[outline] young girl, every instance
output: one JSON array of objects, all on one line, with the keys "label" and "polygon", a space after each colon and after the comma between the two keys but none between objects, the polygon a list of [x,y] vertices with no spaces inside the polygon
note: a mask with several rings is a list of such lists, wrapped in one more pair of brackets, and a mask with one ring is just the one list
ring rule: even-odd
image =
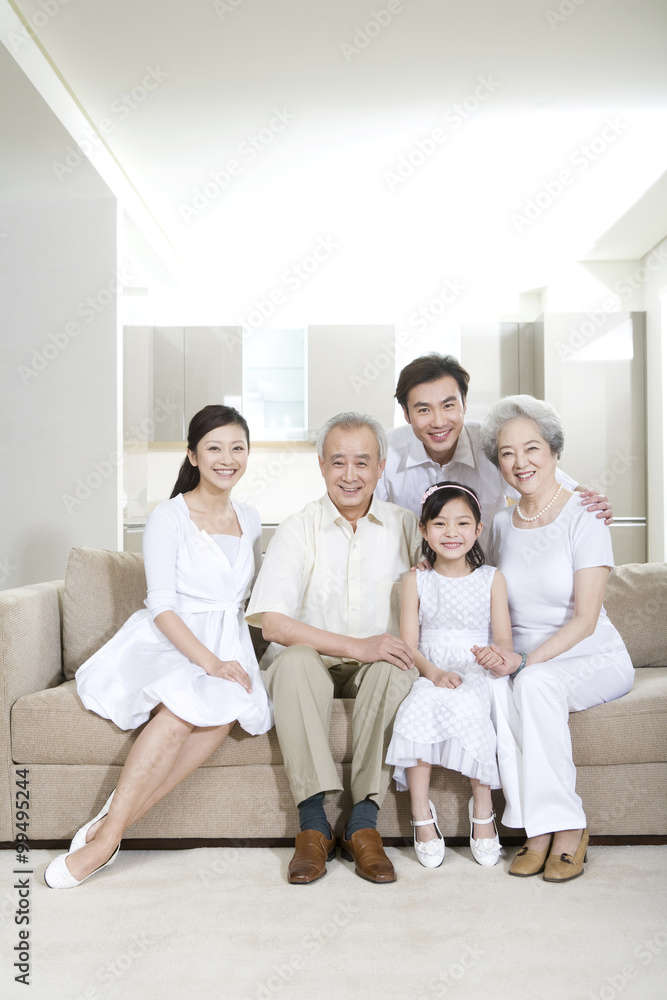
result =
[{"label": "young girl", "polygon": [[473,490],[456,482],[439,482],[423,494],[420,524],[423,552],[432,569],[404,574],[401,595],[401,636],[411,647],[420,676],[398,711],[386,760],[395,766],[394,776],[399,790],[410,789],[415,853],[424,867],[438,867],[444,859],[445,843],[437,823],[436,811],[428,796],[431,768],[434,763],[469,776],[473,793],[469,802],[470,844],[475,861],[484,866],[496,865],[500,850],[490,789],[500,787],[496,756],[496,735],[491,719],[490,683],[499,683],[477,664],[471,648],[488,647],[491,641],[505,649],[513,649],[506,586],[502,573],[487,565],[478,538],[482,530],[480,502]]}]

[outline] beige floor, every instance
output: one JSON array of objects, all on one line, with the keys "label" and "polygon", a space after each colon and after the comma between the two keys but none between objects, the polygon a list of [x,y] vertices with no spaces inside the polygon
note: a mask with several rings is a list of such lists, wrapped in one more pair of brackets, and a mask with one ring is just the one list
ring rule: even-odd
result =
[{"label": "beige floor", "polygon": [[331,863],[326,878],[308,887],[289,886],[285,878],[290,849],[206,849],[159,852],[121,852],[115,866],[78,889],[56,892],[43,886],[42,870],[57,851],[33,851],[30,939],[31,973],[29,990],[13,981],[14,945],[19,944],[13,851],[0,851],[0,995],[7,1000],[191,1000],[433,1000],[615,1000],[663,1000],[667,995],[667,847],[593,847],[584,877],[567,885],[550,885],[538,877],[524,880],[507,877],[508,857],[492,870],[478,867],[465,847],[450,849],[442,867],[432,872],[419,867],[411,848],[388,848],[399,877],[395,884],[374,887],[354,875],[352,867],[339,859]]}]

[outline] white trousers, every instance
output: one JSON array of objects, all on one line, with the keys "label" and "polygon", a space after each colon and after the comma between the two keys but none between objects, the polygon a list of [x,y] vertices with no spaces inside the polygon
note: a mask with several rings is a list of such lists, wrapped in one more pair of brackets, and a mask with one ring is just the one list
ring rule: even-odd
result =
[{"label": "white trousers", "polygon": [[500,779],[506,803],[502,822],[510,828],[525,828],[528,837],[561,830],[586,828],[586,819],[581,800],[575,791],[576,779],[568,721],[569,712],[583,710],[620,697],[631,689],[635,670],[621,641],[615,648],[586,655],[558,658],[528,666],[512,682],[507,678],[496,679],[491,685],[493,719],[498,735],[498,762]]}]

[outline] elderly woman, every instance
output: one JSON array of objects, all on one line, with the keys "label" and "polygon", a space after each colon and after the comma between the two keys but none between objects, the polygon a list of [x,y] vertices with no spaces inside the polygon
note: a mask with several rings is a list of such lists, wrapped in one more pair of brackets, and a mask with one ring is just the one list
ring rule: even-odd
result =
[{"label": "elderly woman", "polygon": [[567,715],[623,696],[633,684],[633,666],[623,643],[601,604],[613,560],[610,532],[602,521],[590,515],[577,497],[557,482],[556,469],[564,441],[559,417],[550,405],[525,394],[503,398],[489,413],[482,430],[485,453],[522,497],[517,504],[500,512],[494,519],[490,559],[506,576],[515,653],[495,647],[473,648],[479,662],[497,677],[509,676],[511,683],[492,684],[500,777],[507,805],[502,821],[509,827],[526,829],[527,839],[510,866],[510,874],[525,877],[543,872],[545,881],[564,882],[582,875],[588,841],[585,814],[575,788],[576,780]]}]

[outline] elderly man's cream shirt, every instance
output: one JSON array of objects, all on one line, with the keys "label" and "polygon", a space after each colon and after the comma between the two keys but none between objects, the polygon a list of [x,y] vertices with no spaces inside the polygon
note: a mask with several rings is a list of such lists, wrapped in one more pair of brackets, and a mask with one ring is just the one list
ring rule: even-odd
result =
[{"label": "elderly man's cream shirt", "polygon": [[[421,540],[416,517],[407,510],[373,497],[368,513],[358,520],[356,531],[339,512],[327,494],[281,522],[271,541],[247,609],[246,621],[260,627],[262,612],[276,612],[328,632],[362,638],[389,632],[399,635],[400,603],[400,577],[420,559]],[[283,647],[273,642],[262,659],[262,667],[268,666]],[[328,664],[339,662],[343,657],[323,657]]]}]

